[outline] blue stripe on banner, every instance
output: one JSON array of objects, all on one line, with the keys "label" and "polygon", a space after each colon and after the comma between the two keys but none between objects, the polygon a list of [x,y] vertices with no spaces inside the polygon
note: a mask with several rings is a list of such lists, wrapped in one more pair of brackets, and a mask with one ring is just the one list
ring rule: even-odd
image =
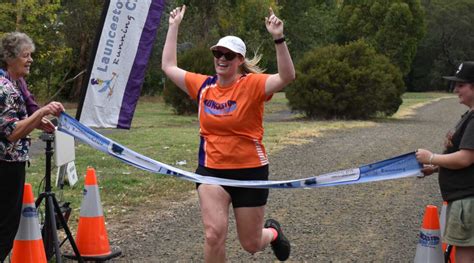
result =
[{"label": "blue stripe on banner", "polygon": [[253,181],[235,180],[204,176],[182,170],[154,160],[131,150],[107,138],[84,125],[65,113],[60,114],[58,129],[72,136],[98,150],[113,156],[126,163],[149,172],[168,175],[194,182],[209,184],[214,184],[239,187],[256,188],[314,188],[350,184],[362,183],[402,178],[419,175],[422,165],[417,162],[414,152],[409,153],[378,162],[351,169],[343,170],[296,180],[272,181]]}]

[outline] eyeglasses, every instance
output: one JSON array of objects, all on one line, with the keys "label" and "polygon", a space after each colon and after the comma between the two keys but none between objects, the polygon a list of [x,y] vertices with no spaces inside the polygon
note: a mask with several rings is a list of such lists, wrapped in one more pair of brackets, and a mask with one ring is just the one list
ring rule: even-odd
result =
[{"label": "eyeglasses", "polygon": [[230,61],[234,59],[237,55],[237,53],[231,52],[224,53],[218,50],[212,50],[213,56],[218,59],[224,56],[226,60]]}]

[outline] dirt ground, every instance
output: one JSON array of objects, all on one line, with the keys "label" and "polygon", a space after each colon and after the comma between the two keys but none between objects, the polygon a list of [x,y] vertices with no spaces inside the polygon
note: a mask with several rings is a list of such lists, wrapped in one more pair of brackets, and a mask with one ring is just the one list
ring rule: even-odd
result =
[{"label": "dirt ground", "polygon": [[[311,189],[271,190],[265,217],[279,220],[292,245],[292,252],[288,262],[413,262],[421,223],[425,207],[428,203],[441,207],[442,201],[438,190],[437,175],[422,179],[410,178],[372,183]],[[427,148],[440,153],[445,132],[452,128],[465,109],[455,98],[441,100],[418,109],[415,115],[406,119],[379,121],[375,127],[353,129],[326,133],[321,137],[311,138],[311,143],[288,147],[270,157],[271,180],[295,179],[359,166],[413,151],[419,148]],[[184,201],[153,205],[133,208],[127,215],[119,218],[106,219],[110,243],[121,248],[123,255],[111,262],[203,262],[203,234],[197,195],[195,191],[185,194]],[[230,262],[272,262],[277,261],[270,248],[251,256],[241,248],[236,237],[235,224],[231,220],[227,245],[227,257]]]}]

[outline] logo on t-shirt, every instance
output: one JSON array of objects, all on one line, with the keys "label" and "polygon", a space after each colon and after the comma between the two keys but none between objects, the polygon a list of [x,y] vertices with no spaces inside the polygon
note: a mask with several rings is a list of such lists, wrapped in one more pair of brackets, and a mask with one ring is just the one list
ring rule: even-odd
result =
[{"label": "logo on t-shirt", "polygon": [[204,102],[204,108],[206,113],[213,115],[218,115],[222,116],[229,115],[237,108],[237,104],[236,101],[230,100],[226,102],[220,103],[213,100],[205,99]]}]

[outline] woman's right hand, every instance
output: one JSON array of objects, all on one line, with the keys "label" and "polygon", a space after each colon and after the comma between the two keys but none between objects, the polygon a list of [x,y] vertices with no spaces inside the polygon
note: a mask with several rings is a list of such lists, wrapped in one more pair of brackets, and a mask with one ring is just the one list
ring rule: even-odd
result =
[{"label": "woman's right hand", "polygon": [[12,133],[7,138],[10,142],[14,142],[26,136],[33,130],[36,128],[45,128],[46,131],[54,131],[54,125],[50,125],[44,122],[46,116],[51,115],[59,116],[62,111],[63,113],[64,109],[62,103],[53,101],[37,110],[32,115],[25,119],[18,121],[16,126]]},{"label": "woman's right hand", "polygon": [[437,172],[437,167],[432,165],[424,165],[422,169],[421,168],[421,173],[424,175],[420,177],[422,177],[431,175],[436,172]]},{"label": "woman's right hand", "polygon": [[46,116],[51,115],[59,116],[62,111],[63,113],[64,109],[63,105],[59,102],[56,102],[54,101],[44,106],[40,109],[42,112],[42,117]]},{"label": "woman's right hand", "polygon": [[169,20],[169,24],[172,25],[179,25],[181,22],[183,18],[185,13],[186,7],[184,4],[182,7],[177,7],[173,9],[170,13]]}]

